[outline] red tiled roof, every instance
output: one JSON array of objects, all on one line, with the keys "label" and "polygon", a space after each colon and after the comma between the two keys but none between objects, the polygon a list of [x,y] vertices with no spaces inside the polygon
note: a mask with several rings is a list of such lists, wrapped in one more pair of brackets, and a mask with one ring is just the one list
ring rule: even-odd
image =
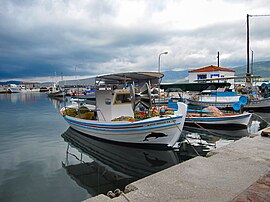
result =
[{"label": "red tiled roof", "polygon": [[211,65],[212,66],[208,66],[193,70],[188,71],[191,73],[194,72],[207,72],[222,71],[230,72],[234,72],[236,71],[226,68],[224,68]]}]

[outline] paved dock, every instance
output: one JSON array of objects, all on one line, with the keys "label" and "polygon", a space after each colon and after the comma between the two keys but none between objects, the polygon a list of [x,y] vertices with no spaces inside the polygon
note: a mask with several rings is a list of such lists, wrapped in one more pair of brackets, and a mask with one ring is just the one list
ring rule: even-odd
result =
[{"label": "paved dock", "polygon": [[119,196],[112,199],[104,195],[99,195],[85,201],[89,202],[107,202],[111,201],[118,202],[136,201],[153,202],[177,201],[186,202],[236,202],[259,201],[270,202],[270,136],[266,137],[259,135],[254,137],[246,137],[211,152],[205,157],[197,157],[152,175],[139,180],[128,185],[125,191]]}]

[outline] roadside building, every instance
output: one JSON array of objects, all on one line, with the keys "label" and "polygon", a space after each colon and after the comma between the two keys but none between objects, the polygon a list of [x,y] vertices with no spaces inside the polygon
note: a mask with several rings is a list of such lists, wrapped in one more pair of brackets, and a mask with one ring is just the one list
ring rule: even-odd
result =
[{"label": "roadside building", "polygon": [[210,65],[212,66],[208,66],[192,70],[189,71],[189,77],[188,75],[189,81],[189,83],[192,83],[196,81],[201,80],[204,82],[227,82],[232,84],[230,85],[234,85],[234,79],[219,80],[207,81],[203,81],[206,79],[222,78],[227,77],[234,77],[235,75],[235,71],[231,69],[216,66]]}]

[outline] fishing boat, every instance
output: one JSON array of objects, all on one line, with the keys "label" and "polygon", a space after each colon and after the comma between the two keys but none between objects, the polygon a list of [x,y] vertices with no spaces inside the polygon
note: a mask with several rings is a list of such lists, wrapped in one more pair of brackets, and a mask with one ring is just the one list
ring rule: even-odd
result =
[{"label": "fishing boat", "polygon": [[258,98],[256,99],[251,99],[244,107],[245,110],[251,110],[259,112],[269,112],[270,108],[270,98]]},{"label": "fishing boat", "polygon": [[36,82],[21,82],[21,85],[20,83],[19,87],[22,93],[27,93],[40,92],[40,83]]},{"label": "fishing boat", "polygon": [[[249,87],[245,86],[247,87],[242,87],[242,91],[245,93],[239,94],[234,91],[230,92],[222,91],[222,89],[210,90],[203,91],[198,94],[193,93],[187,100],[188,105],[192,107],[200,106],[201,107],[214,106],[220,109],[227,109],[231,110],[234,109],[234,105],[242,106],[243,110],[249,111],[253,111],[268,112],[270,109],[270,97],[264,98],[260,93],[260,89],[255,86]],[[258,78],[258,76],[239,76],[235,77],[228,77],[208,79],[204,79],[201,81],[211,81],[224,80],[238,78]]]},{"label": "fishing boat", "polygon": [[220,109],[234,109],[234,104],[235,106],[237,102],[239,105],[243,105],[243,109],[246,110],[261,111],[261,112],[270,110],[270,98],[265,98],[261,96],[260,96],[259,92],[254,91],[246,94],[242,94],[240,95],[235,92],[212,92],[209,94],[202,94],[194,96],[193,96],[189,99],[187,99],[188,104],[192,106],[199,106],[201,107],[214,106]]},{"label": "fishing boat", "polygon": [[250,119],[252,115],[251,113],[246,112],[244,113],[240,113],[234,114],[236,113],[227,114],[223,114],[219,116],[216,116],[212,114],[204,113],[188,113],[185,121],[185,125],[195,125],[199,127],[208,128],[222,128],[222,129],[226,128],[230,129],[235,128],[247,128],[248,125],[250,121]]},{"label": "fishing boat", "polygon": [[212,91],[208,91],[206,92],[202,92],[202,93],[198,95],[194,95],[189,99],[187,99],[187,101],[190,105],[199,106],[203,106],[205,107],[210,106],[214,106],[221,109],[232,108],[233,104],[236,102],[238,102],[241,96],[239,95],[235,92],[222,92]]},{"label": "fishing boat", "polygon": [[[96,103],[95,108],[80,104],[63,107],[60,111],[64,118],[72,128],[87,135],[95,138],[120,144],[127,144],[135,146],[152,147],[156,147],[165,149],[172,148],[178,140],[182,131],[187,111],[187,104],[180,102],[176,103],[179,109],[170,114],[159,114],[152,107],[150,84],[155,86],[164,75],[156,72],[129,72],[127,73],[120,73],[98,76],[96,78]],[[140,92],[136,94],[135,86],[140,87]]]},{"label": "fishing boat", "polygon": [[[225,113],[221,111],[216,107],[212,106],[208,106],[208,107],[200,109],[188,109],[188,112],[185,121],[185,126],[194,126],[206,128],[220,128],[224,129],[225,128],[230,129],[235,128],[239,129],[240,128],[247,128],[248,125],[250,121],[252,115],[253,114],[248,112],[240,113]],[[171,99],[168,104],[168,108],[171,109],[175,110],[177,109],[177,105],[175,103],[174,99]],[[240,106],[238,105],[234,105],[235,110],[240,110]]]},{"label": "fishing boat", "polygon": [[7,90],[7,92],[12,93],[20,93],[21,91],[18,85],[14,84],[9,84]]},{"label": "fishing boat", "polygon": [[83,91],[78,93],[78,91],[72,91],[71,89],[71,101],[76,102],[83,102],[89,104],[94,104],[95,102],[95,90],[89,89],[87,89]]},{"label": "fishing boat", "polygon": [[46,92],[48,96],[49,97],[54,98],[59,97],[63,98],[65,95],[66,94],[65,91],[60,88],[61,87],[57,85],[59,84],[54,83],[52,87],[49,88],[48,92]]}]

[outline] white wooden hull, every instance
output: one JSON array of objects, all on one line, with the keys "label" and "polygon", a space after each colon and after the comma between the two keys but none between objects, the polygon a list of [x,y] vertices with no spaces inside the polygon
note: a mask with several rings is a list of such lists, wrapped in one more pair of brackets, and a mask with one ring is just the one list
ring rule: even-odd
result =
[{"label": "white wooden hull", "polygon": [[223,101],[223,103],[220,99],[220,101],[200,101],[192,100],[188,99],[189,104],[197,106],[203,106],[205,107],[210,106],[214,106],[218,108],[232,108],[233,104],[235,103],[234,99],[230,101],[229,100],[227,101]]},{"label": "white wooden hull", "polygon": [[252,100],[251,102],[244,106],[244,109],[251,110],[269,110],[270,108],[270,98],[266,98],[264,99],[256,100]]},{"label": "white wooden hull", "polygon": [[21,89],[22,94],[23,93],[27,93],[40,92],[40,88],[34,88],[32,89]]},{"label": "white wooden hull", "polygon": [[85,120],[72,117],[66,115],[64,118],[69,124],[72,128],[85,134],[90,136],[109,141],[112,141],[122,143],[140,144],[147,145],[161,145],[171,147],[177,142],[181,134],[184,124],[185,116],[179,116],[175,115],[164,117],[155,117],[139,121],[133,122],[116,122],[118,121],[110,122],[103,122],[92,120]]},{"label": "white wooden hull", "polygon": [[20,93],[21,91],[21,90],[15,87],[10,87],[6,90],[10,93]]},{"label": "white wooden hull", "polygon": [[249,123],[250,119],[252,115],[251,113],[244,113],[242,114],[237,114],[228,116],[216,117],[186,117],[185,123],[189,124],[193,124],[218,126],[225,126],[229,127],[233,126],[246,127]]},{"label": "white wooden hull", "polygon": [[199,100],[198,101],[206,102],[215,103],[215,102],[220,103],[225,103],[238,102],[240,97],[241,96],[236,95],[238,96],[207,96],[199,97]]}]

